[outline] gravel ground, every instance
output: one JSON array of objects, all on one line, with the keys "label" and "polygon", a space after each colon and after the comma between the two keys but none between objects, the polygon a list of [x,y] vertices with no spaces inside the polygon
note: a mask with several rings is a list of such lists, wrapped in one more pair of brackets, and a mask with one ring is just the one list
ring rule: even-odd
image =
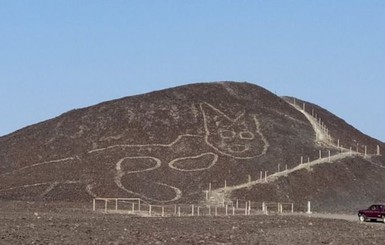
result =
[{"label": "gravel ground", "polygon": [[360,223],[350,215],[337,215],[333,218],[334,214],[320,215],[314,214],[310,216],[302,215],[264,215],[220,217],[180,217],[154,218],[112,214],[104,214],[91,211],[88,206],[73,208],[62,206],[52,206],[4,203],[0,203],[0,244],[130,244],[289,244],[384,244],[385,236],[385,225],[381,223]]}]

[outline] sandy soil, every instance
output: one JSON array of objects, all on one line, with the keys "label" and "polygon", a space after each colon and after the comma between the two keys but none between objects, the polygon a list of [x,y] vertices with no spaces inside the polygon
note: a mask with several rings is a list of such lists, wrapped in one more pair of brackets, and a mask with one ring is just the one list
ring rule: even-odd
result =
[{"label": "sandy soil", "polygon": [[351,215],[336,215],[334,220],[332,214],[322,215],[313,214],[311,218],[305,215],[266,215],[223,217],[181,217],[151,218],[112,214],[104,214],[91,211],[89,204],[70,207],[66,203],[51,205],[31,203],[0,202],[0,244],[290,244],[383,244],[385,239],[385,225],[381,223],[360,223]]}]

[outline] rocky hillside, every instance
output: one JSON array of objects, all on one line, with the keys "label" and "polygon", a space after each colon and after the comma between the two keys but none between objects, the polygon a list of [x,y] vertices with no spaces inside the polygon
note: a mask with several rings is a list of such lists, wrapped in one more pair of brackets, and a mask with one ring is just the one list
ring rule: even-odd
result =
[{"label": "rocky hillside", "polygon": [[[56,118],[30,126],[0,138],[0,199],[85,201],[97,197],[138,197],[150,203],[184,203],[213,202],[238,198],[259,201],[265,200],[303,202],[313,199],[319,209],[354,207],[375,201],[381,201],[385,194],[381,184],[385,176],[385,159],[379,154],[385,147],[384,143],[364,135],[330,112],[313,104],[289,97],[280,97],[258,86],[248,83],[221,82],[194,84],[106,102],[86,108],[70,111]],[[209,200],[205,199],[209,189]]]}]

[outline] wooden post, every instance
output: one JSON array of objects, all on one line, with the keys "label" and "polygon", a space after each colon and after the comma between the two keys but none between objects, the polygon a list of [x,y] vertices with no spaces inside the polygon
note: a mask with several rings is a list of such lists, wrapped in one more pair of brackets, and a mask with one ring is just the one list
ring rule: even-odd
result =
[{"label": "wooden post", "polygon": [[265,171],[265,182],[267,182],[267,172],[269,171]]},{"label": "wooden post", "polygon": [[206,200],[210,199],[209,198],[209,191],[208,190],[204,191],[206,192]]},{"label": "wooden post", "polygon": [[248,215],[252,214],[251,213],[251,201],[249,201],[248,210]]},{"label": "wooden post", "polygon": [[249,214],[248,213],[248,202],[245,202],[245,215]]},{"label": "wooden post", "polygon": [[218,216],[218,208],[219,207],[215,206],[215,216]]},{"label": "wooden post", "polygon": [[331,152],[332,151],[328,150],[328,154],[329,162],[331,161]]},{"label": "wooden post", "polygon": [[380,147],[381,146],[377,145],[377,155],[380,155]]},{"label": "wooden post", "polygon": [[279,173],[280,171],[280,164],[279,163],[277,168]]},{"label": "wooden post", "polygon": [[152,207],[153,206],[149,205],[149,215],[151,218],[152,214]]},{"label": "wooden post", "polygon": [[228,205],[225,205],[225,213],[227,217],[228,215]]},{"label": "wooden post", "polygon": [[301,156],[301,164],[303,164],[303,156]]},{"label": "wooden post", "polygon": [[308,201],[307,210],[306,214],[307,213],[308,214],[312,214],[311,209],[311,205],[310,201]]},{"label": "wooden post", "polygon": [[350,155],[352,155],[352,147],[350,147]]},{"label": "wooden post", "polygon": [[174,205],[174,215],[178,214],[177,213],[177,205]]},{"label": "wooden post", "polygon": [[264,172],[260,171],[260,180],[264,179],[263,178],[263,173]]},{"label": "wooden post", "polygon": [[356,152],[359,152],[358,146],[359,146],[358,142],[356,145]]},{"label": "wooden post", "polygon": [[305,103],[303,103],[303,111],[305,111]]},{"label": "wooden post", "polygon": [[132,206],[132,213],[134,213],[135,209],[135,203],[133,201]]},{"label": "wooden post", "polygon": [[138,210],[140,213],[141,209],[141,199],[139,199],[138,202]]},{"label": "wooden post", "polygon": [[239,200],[237,198],[236,203],[236,207],[238,210],[239,206]]},{"label": "wooden post", "polygon": [[118,200],[116,197],[115,202],[115,211],[119,210],[118,209]]},{"label": "wooden post", "polygon": [[314,109],[312,107],[312,115],[314,118]]},{"label": "wooden post", "polygon": [[198,206],[197,209],[197,216],[200,216],[200,206]]},{"label": "wooden post", "polygon": [[210,205],[208,206],[209,216],[211,216],[211,206]]},{"label": "wooden post", "polygon": [[337,142],[337,147],[340,148],[340,139],[338,139]]},{"label": "wooden post", "polygon": [[251,181],[251,175],[248,175],[248,183],[252,182]]},{"label": "wooden post", "polygon": [[209,186],[209,192],[211,195],[212,186],[210,181]]},{"label": "wooden post", "polygon": [[194,205],[192,205],[192,216],[194,216]]},{"label": "wooden post", "polygon": [[227,180],[225,180],[224,183],[224,190],[226,193],[227,189]]},{"label": "wooden post", "polygon": [[93,199],[93,211],[97,210],[96,209],[96,201],[97,200]]},{"label": "wooden post", "polygon": [[364,155],[366,158],[367,154],[367,146],[365,144],[365,151]]},{"label": "wooden post", "polygon": [[235,209],[233,205],[232,207],[232,214],[234,217],[235,213]]},{"label": "wooden post", "polygon": [[291,207],[291,212],[294,213],[294,204],[292,202]]},{"label": "wooden post", "polygon": [[162,206],[162,216],[163,218],[165,214],[164,207],[165,206]]},{"label": "wooden post", "polygon": [[319,159],[323,158],[322,157],[322,152],[323,151],[319,150]]},{"label": "wooden post", "polygon": [[108,206],[107,202],[108,202],[106,198],[105,200],[105,213],[107,213],[107,204]]}]

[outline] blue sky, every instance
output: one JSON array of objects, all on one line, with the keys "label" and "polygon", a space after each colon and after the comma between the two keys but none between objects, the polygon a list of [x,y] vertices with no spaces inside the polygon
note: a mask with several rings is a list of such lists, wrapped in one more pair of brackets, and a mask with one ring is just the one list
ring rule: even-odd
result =
[{"label": "blue sky", "polygon": [[247,81],[262,86],[279,95],[294,96],[320,105],[339,116],[366,134],[385,141],[385,110],[384,106],[385,84],[385,1],[365,0],[291,0],[248,0],[184,0],[139,0],[88,0],[33,0],[0,0],[0,135],[4,135],[21,128],[59,115],[71,109],[85,107],[104,101],[190,83],[226,80]]}]

